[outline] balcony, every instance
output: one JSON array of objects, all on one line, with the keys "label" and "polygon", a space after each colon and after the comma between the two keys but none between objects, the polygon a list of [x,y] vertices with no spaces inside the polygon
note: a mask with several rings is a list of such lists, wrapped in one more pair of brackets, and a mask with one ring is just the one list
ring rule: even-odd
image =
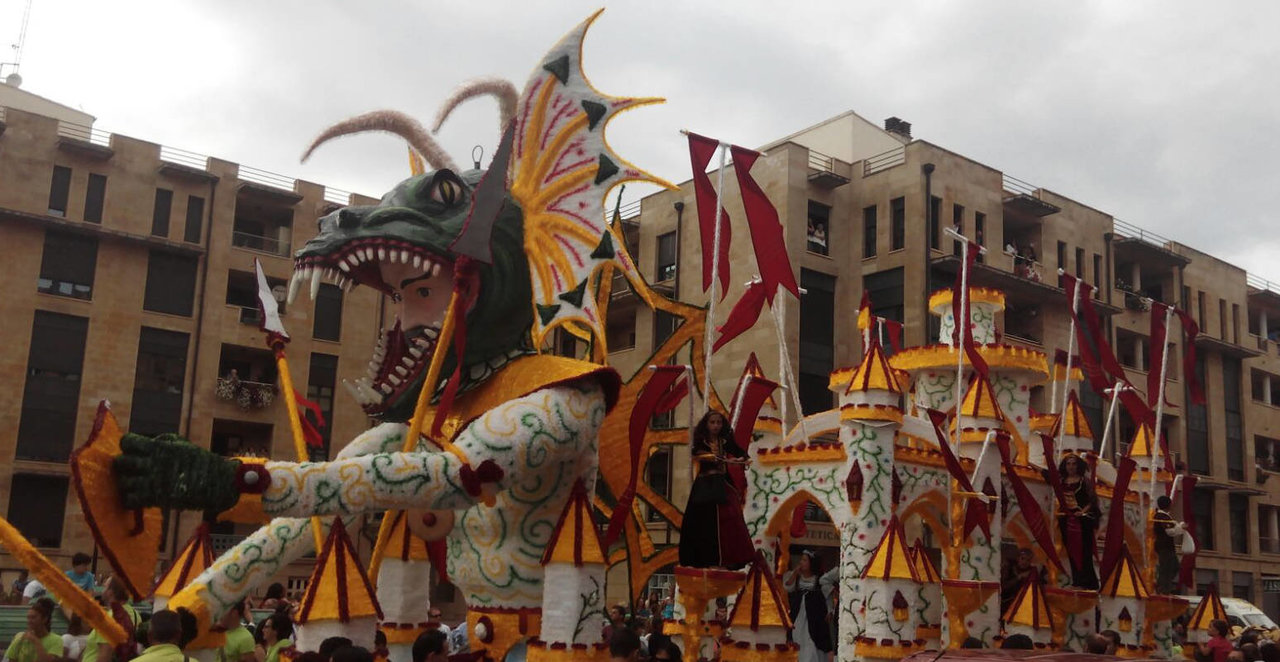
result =
[{"label": "balcony", "polygon": [[1061,212],[1061,208],[1043,200],[1042,189],[1006,174],[1003,178],[1002,184],[1003,192],[1003,204],[1006,210],[1020,216],[1029,217],[1038,219]]},{"label": "balcony", "polygon": [[267,408],[273,404],[277,389],[275,385],[267,383],[240,380],[234,368],[228,377],[218,377],[215,392],[217,397],[221,400],[234,402],[244,411]]},{"label": "balcony", "polygon": [[233,231],[232,246],[282,257],[288,257],[291,247],[289,240],[282,240],[277,237],[272,237],[241,231]]},{"label": "balcony", "polygon": [[1113,231],[1111,239],[1114,250],[1118,273],[1124,273],[1123,265],[1128,262],[1139,266],[1142,270],[1145,277],[1153,280],[1170,276],[1174,269],[1179,269],[1189,264],[1192,260],[1171,250],[1172,241],[1164,237],[1118,219],[1113,219]]},{"label": "balcony", "polygon": [[836,172],[837,162],[833,157],[810,150],[808,156],[808,180],[816,186],[826,190],[831,190],[850,183],[850,178]]},{"label": "balcony", "polygon": [[217,399],[235,403],[244,412],[266,409],[272,405],[278,392],[276,387],[277,371],[273,354],[268,350],[223,343],[215,392]]},{"label": "balcony", "polygon": [[[976,287],[987,287],[1004,291],[1007,301],[1016,302],[1061,302],[1062,307],[1066,305],[1067,297],[1064,288],[1027,276],[1021,276],[1004,268],[1004,264],[1013,264],[1011,259],[1008,263],[993,264],[981,263],[975,264],[970,272],[970,285]],[[944,255],[932,257],[931,266],[941,274],[953,275],[960,266],[960,257],[952,255]],[[1110,315],[1120,312],[1121,309],[1096,299],[1093,304],[1099,314]],[[1003,259],[988,250],[987,256],[990,260],[997,261]],[[1031,262],[1031,268],[1040,269],[1039,263]]]},{"label": "balcony", "polygon": [[293,206],[301,199],[293,194],[286,196],[284,191],[243,183],[237,192],[232,240],[232,246],[258,252],[282,257],[290,255],[294,214]]}]

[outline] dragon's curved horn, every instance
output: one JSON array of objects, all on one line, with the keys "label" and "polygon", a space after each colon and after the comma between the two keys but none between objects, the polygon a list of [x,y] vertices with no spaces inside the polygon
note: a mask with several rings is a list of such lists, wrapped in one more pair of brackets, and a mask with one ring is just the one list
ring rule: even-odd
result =
[{"label": "dragon's curved horn", "polygon": [[371,131],[385,131],[402,137],[417,151],[432,168],[457,170],[457,166],[443,149],[418,121],[399,111],[381,110],[367,113],[347,119],[331,126],[321,133],[306,150],[302,156],[302,161],[306,161],[318,146],[336,137]]},{"label": "dragon's curved horn", "polygon": [[512,82],[496,77],[480,77],[462,84],[444,101],[436,117],[432,132],[438,132],[450,113],[463,102],[477,96],[492,95],[498,99],[500,114],[500,131],[505,131],[510,122],[514,118],[520,95]]}]

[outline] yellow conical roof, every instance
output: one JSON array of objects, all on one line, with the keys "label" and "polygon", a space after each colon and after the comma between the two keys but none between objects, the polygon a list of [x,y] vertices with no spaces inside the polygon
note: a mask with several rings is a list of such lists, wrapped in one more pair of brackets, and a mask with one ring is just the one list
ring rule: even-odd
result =
[{"label": "yellow conical roof", "polygon": [[1051,435],[1056,437],[1061,426],[1065,424],[1064,435],[1092,439],[1094,435],[1085,413],[1075,391],[1069,391],[1067,398],[1067,404],[1065,410],[1057,417],[1051,430]]},{"label": "yellow conical roof", "polygon": [[375,617],[381,621],[382,613],[371,583],[347,533],[340,517],[335,517],[330,531],[301,600],[295,621],[300,624],[316,621],[337,621],[346,623],[355,618]]},{"label": "yellow conical roof", "polygon": [[1149,424],[1144,424],[1139,427],[1132,440],[1129,453],[1131,457],[1150,457],[1152,444],[1152,430]]},{"label": "yellow conical roof", "polygon": [[1126,544],[1121,549],[1120,555],[1111,572],[1103,581],[1098,594],[1110,597],[1145,599],[1149,596],[1150,592],[1136,566]]},{"label": "yellow conical roof", "polygon": [[583,481],[578,479],[552,533],[551,541],[545,550],[542,559],[543,566],[549,563],[568,563],[578,566],[588,563],[605,564],[605,557]]},{"label": "yellow conical roof", "polygon": [[1193,612],[1187,624],[1187,630],[1208,630],[1210,622],[1214,620],[1227,620],[1227,616],[1223,605],[1218,594],[1216,584],[1211,584],[1209,589]]},{"label": "yellow conical roof", "polygon": [[386,557],[397,558],[403,561],[416,561],[429,560],[427,542],[411,532],[408,526],[408,518],[415,515],[402,511],[396,511],[392,523],[391,533],[384,548]]},{"label": "yellow conical roof", "polygon": [[207,523],[202,522],[193,533],[180,553],[157,583],[153,591],[154,596],[165,598],[171,597],[186,586],[213,563],[214,557]]},{"label": "yellow conical roof", "polygon": [[860,576],[865,579],[909,579],[918,583],[921,579],[917,572],[906,543],[902,525],[895,514],[891,518],[881,539]]},{"label": "yellow conical roof", "polygon": [[989,380],[975,376],[970,382],[960,408],[960,415],[977,418],[1003,420],[1003,414]]},{"label": "yellow conical roof", "polygon": [[864,392],[874,390],[885,391],[893,393],[902,393],[901,389],[876,336],[872,335],[867,349],[860,363],[855,369],[846,393]]},{"label": "yellow conical roof", "polygon": [[1008,624],[1028,626],[1037,629],[1052,629],[1053,625],[1052,614],[1042,586],[1036,573],[1032,573],[1027,579],[1004,615],[1004,621]]},{"label": "yellow conical roof", "polygon": [[917,575],[922,583],[931,584],[940,584],[941,580],[940,574],[929,557],[924,547],[923,541],[918,539],[910,552]]},{"label": "yellow conical roof", "polygon": [[788,612],[789,604],[786,593],[782,591],[773,572],[759,552],[738,595],[732,612],[729,617],[730,627],[747,628],[755,632],[762,626],[775,626],[792,629],[792,622]]}]

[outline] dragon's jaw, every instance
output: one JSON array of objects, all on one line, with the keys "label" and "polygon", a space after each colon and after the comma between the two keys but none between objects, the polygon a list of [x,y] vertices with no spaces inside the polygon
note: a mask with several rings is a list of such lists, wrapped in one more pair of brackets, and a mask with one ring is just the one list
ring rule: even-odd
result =
[{"label": "dragon's jaw", "polygon": [[[314,300],[322,282],[330,281],[348,292],[361,285],[373,288],[390,298],[397,311],[397,319],[390,329],[381,334],[366,369],[366,376],[352,380],[343,379],[343,385],[369,416],[379,416],[405,402],[416,400],[438,340],[445,305],[448,299],[452,268],[451,261],[427,249],[402,240],[386,238],[354,238],[327,252],[305,252],[296,258],[289,290],[289,302],[305,285]],[[435,286],[428,296],[414,296],[408,292],[420,288],[426,282]]]}]

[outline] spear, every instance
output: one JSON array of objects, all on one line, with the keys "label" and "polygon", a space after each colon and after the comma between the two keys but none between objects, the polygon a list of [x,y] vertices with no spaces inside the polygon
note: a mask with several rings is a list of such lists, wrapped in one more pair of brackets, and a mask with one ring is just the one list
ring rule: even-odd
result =
[{"label": "spear", "polygon": [[[301,462],[309,461],[309,454],[296,399],[296,395],[290,373],[285,351],[285,347],[290,339],[279,315],[278,303],[274,296],[264,274],[260,260],[254,259],[258,288],[258,303],[261,316],[259,327],[266,335],[266,344],[273,352],[276,362],[281,388],[284,394],[296,457]],[[318,517],[311,517],[316,554],[323,548],[324,537],[322,520]]]}]

